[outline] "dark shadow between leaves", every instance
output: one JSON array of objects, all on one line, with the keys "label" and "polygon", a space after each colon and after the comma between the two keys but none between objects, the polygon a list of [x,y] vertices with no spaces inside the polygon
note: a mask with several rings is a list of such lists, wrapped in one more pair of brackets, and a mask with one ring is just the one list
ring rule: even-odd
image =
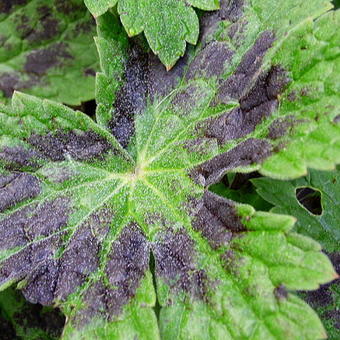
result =
[{"label": "dark shadow between leaves", "polygon": [[44,338],[52,340],[60,338],[65,324],[65,317],[59,309],[50,307],[43,306],[39,304],[32,304],[26,301],[20,291],[10,288],[0,293],[0,340],[10,340],[29,339],[36,340]]},{"label": "dark shadow between leaves", "polygon": [[261,177],[261,175],[257,172],[253,172],[251,173],[229,173],[223,177],[220,183],[211,186],[210,189],[213,192],[219,195],[237,202],[251,205],[257,210],[265,211],[269,211],[273,207],[270,203],[266,201],[258,194],[254,185],[252,184],[251,179]]},{"label": "dark shadow between leaves", "polygon": [[[153,286],[157,289],[156,275],[155,273],[156,267],[155,269],[156,263],[156,261],[154,256],[152,252],[150,252],[150,260],[149,262],[153,280]],[[158,300],[158,297],[156,297],[156,303],[155,301],[154,311],[156,315],[156,317],[159,323],[161,306]]]},{"label": "dark shadow between leaves", "polygon": [[94,120],[95,120],[96,108],[96,101],[94,100],[89,100],[91,101],[87,101],[80,104],[82,105],[76,106],[70,106],[72,109],[81,111],[90,117]]},{"label": "dark shadow between leaves", "polygon": [[296,189],[296,197],[300,204],[311,213],[314,215],[322,215],[321,195],[320,191],[314,189],[309,187],[301,187]]}]

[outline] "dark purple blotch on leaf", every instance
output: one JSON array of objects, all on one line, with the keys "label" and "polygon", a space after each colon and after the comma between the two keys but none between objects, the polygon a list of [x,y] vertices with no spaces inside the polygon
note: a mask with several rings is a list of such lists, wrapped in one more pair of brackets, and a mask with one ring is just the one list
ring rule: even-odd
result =
[{"label": "dark purple blotch on leaf", "polygon": [[[0,250],[11,249],[18,247],[17,251],[2,262],[0,269],[0,285],[10,280],[20,280],[28,276],[35,275],[48,265],[51,257],[54,256],[60,244],[61,230],[67,226],[69,215],[71,211],[70,200],[65,197],[60,197],[53,200],[47,201],[40,204],[34,203],[20,209],[7,216],[0,221],[0,236],[3,235],[0,239]],[[33,294],[27,293],[28,299],[33,302],[41,302],[47,304],[46,296],[42,296],[41,291],[38,297]]]},{"label": "dark purple blotch on leaf", "polygon": [[216,249],[217,248],[228,245],[235,233],[236,234],[246,230],[240,220],[240,218],[237,214],[233,203],[229,200],[207,191],[199,201],[194,205],[193,220],[193,228],[201,233],[208,241],[211,246]]},{"label": "dark purple blotch on leaf", "polygon": [[170,286],[175,293],[183,291],[188,293],[192,296],[203,300],[207,298],[209,280],[204,270],[197,267],[196,256],[195,243],[184,229],[177,231],[168,230],[161,235],[160,240],[153,245],[152,249],[155,259],[155,263],[156,275],[163,280]]},{"label": "dark purple blotch on leaf", "polygon": [[113,109],[114,111],[113,118],[109,123],[109,127],[113,134],[124,148],[126,147],[131,137],[134,133],[134,116],[142,112],[146,105],[147,85],[147,70],[148,56],[137,44],[131,48],[128,60],[125,66],[125,82],[117,94]]},{"label": "dark purple blotch on leaf", "polygon": [[24,67],[25,72],[34,74],[40,76],[45,75],[50,68],[62,66],[70,62],[73,58],[71,54],[69,53],[67,43],[60,42],[52,45],[48,47],[35,50],[31,52],[27,55],[26,61]]},{"label": "dark purple blotch on leaf", "polygon": [[112,145],[103,137],[93,131],[79,132],[70,131],[66,132],[61,130],[54,133],[49,133],[45,135],[40,135],[34,134],[29,137],[27,141],[41,154],[46,158],[52,161],[63,161],[69,157],[76,160],[82,161],[101,158],[110,150],[113,150]]},{"label": "dark purple blotch on leaf", "polygon": [[17,6],[24,5],[29,1],[27,0],[0,0],[0,13],[10,14],[9,13]]},{"label": "dark purple blotch on leaf", "polygon": [[7,209],[14,206],[18,203],[36,197],[40,194],[41,188],[40,181],[34,176],[30,174],[24,173],[15,173],[15,172],[8,175],[0,175],[0,212],[3,212]]},{"label": "dark purple blotch on leaf", "polygon": [[75,323],[80,326],[88,322],[91,318],[100,316],[106,319],[111,320],[121,313],[123,308],[135,295],[138,287],[148,268],[149,264],[150,246],[137,224],[131,223],[122,230],[120,236],[112,244],[105,270],[108,281],[108,284],[104,284],[103,281],[97,281],[88,288],[84,294],[84,300],[85,308],[76,316]]}]

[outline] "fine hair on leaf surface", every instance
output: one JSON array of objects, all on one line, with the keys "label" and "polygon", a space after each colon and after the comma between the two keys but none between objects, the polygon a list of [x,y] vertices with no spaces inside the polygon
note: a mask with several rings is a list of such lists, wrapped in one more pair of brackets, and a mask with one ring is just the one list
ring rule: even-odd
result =
[{"label": "fine hair on leaf surface", "polygon": [[[339,24],[340,16],[328,1],[302,1],[274,3],[266,0],[188,1],[185,13],[176,14],[183,1],[167,0],[165,8],[180,19],[186,12],[195,13],[191,6],[209,10],[216,9],[185,20],[199,22],[200,34],[196,47],[191,45],[169,72],[141,37],[129,38],[126,33],[127,25],[135,24],[132,36],[143,31],[152,49],[151,38],[159,27],[149,23],[153,20],[163,20],[166,28],[166,12],[159,15],[161,1],[85,1],[96,13],[97,35],[95,39],[101,66],[95,81],[96,114],[94,120],[83,113],[53,101],[14,91],[10,106],[0,106],[0,289],[16,286],[30,303],[60,308],[67,320],[61,339],[323,339],[327,334],[315,311],[294,292],[309,291],[338,278],[334,268],[318,242],[294,229],[295,217],[283,212],[255,210],[250,204],[237,202],[209,190],[227,174],[255,172],[274,178],[296,180],[307,173],[307,169],[332,170],[340,160],[339,91],[339,35],[334,29]],[[156,43],[162,46],[169,41],[159,38]],[[260,210],[264,203],[257,201]]]}]

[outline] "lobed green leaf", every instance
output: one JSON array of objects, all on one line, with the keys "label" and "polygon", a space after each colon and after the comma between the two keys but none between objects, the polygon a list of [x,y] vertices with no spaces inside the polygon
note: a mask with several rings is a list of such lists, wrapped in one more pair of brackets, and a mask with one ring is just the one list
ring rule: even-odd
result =
[{"label": "lobed green leaf", "polygon": [[[339,97],[331,88],[335,85],[333,74],[339,64],[336,49],[337,35],[328,26],[339,19],[339,12],[326,12],[331,7],[327,1],[313,1],[306,7],[305,2],[273,4],[264,0],[221,2],[221,10],[202,17],[202,39],[173,70],[166,73],[161,64],[138,41],[127,43],[114,15],[109,13],[99,18],[97,43],[102,70],[97,77],[97,123],[80,113],[53,102],[15,93],[11,107],[2,107],[0,118],[0,196],[0,284],[3,289],[16,282],[30,302],[61,306],[68,320],[63,338],[171,339],[320,339],[327,335],[312,308],[294,295],[294,290],[313,290],[337,277],[333,267],[317,242],[291,231],[295,220],[289,216],[255,211],[251,206],[239,204],[209,192],[209,186],[219,181],[227,172],[260,170],[275,177],[296,177],[306,172],[306,167],[331,168],[339,161],[339,128],[336,109]],[[305,54],[301,46],[303,39],[310,43]],[[309,90],[295,93],[302,86]],[[314,151],[305,149],[307,141]],[[295,70],[295,59],[301,61]],[[331,105],[324,111],[326,101]]]}]

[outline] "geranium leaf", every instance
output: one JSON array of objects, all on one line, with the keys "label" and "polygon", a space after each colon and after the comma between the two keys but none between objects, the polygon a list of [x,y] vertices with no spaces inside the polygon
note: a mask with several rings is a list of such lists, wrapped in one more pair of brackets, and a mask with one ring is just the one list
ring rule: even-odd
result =
[{"label": "geranium leaf", "polygon": [[[4,288],[16,281],[29,301],[61,306],[69,321],[63,334],[65,338],[164,339],[317,339],[326,337],[322,325],[310,307],[294,295],[293,290],[312,290],[336,277],[334,269],[316,241],[290,231],[295,218],[271,213],[256,212],[251,206],[239,204],[209,192],[208,188],[229,171],[258,169],[282,176],[282,170],[269,163],[277,154],[297,157],[289,148],[298,138],[303,141],[322,129],[322,123],[337,131],[334,108],[318,117],[297,109],[290,112],[293,117],[289,131],[269,134],[280,119],[289,117],[283,108],[292,89],[302,76],[292,77],[293,60],[279,64],[286,45],[295,56],[300,49],[295,37],[315,36],[339,16],[333,13],[324,14],[330,7],[329,3],[312,2],[308,6],[259,2],[222,3],[222,10],[202,17],[203,34],[199,46],[193,50],[169,73],[135,41],[125,56],[120,47],[126,43],[115,27],[110,36],[110,14],[98,21],[98,45],[102,68],[97,80],[98,124],[86,116],[55,103],[16,93],[9,108],[3,106],[0,121],[1,203],[0,238],[0,284]],[[337,162],[336,134],[323,135],[335,144],[328,146],[335,157],[331,160],[318,154],[301,157],[302,166],[292,171],[286,164],[286,177],[302,173],[306,165],[315,167],[332,166]],[[334,44],[334,31],[325,30],[322,42],[316,41],[300,69],[321,63],[319,56],[328,55]],[[314,104],[325,100],[336,103],[337,97],[331,93],[310,89]],[[332,72],[338,61],[333,57],[326,62]],[[119,41],[117,50],[110,47],[115,38]],[[323,73],[322,82],[333,81]],[[305,96],[294,101],[298,108]],[[112,83],[111,76],[118,77],[118,84]],[[315,71],[311,78],[320,77]],[[293,15],[286,13],[294,7]],[[271,12],[275,20],[268,19]]]},{"label": "geranium leaf", "polygon": [[[340,39],[333,29],[339,23],[340,11],[331,11],[321,16],[322,10],[326,11],[330,6],[326,0],[322,5],[312,2],[307,12],[303,5],[295,7],[296,13],[288,19],[289,3],[283,8],[278,5],[269,5],[266,1],[257,2],[253,8],[237,1],[223,6],[220,11],[205,16],[201,19],[203,30],[201,43],[168,73],[162,69],[154,56],[146,53],[138,43],[132,44],[125,66],[125,72],[122,76],[122,63],[118,67],[120,78],[124,82],[108,95],[101,97],[99,101],[107,100],[106,105],[112,103],[111,120],[107,113],[104,120],[108,128],[125,148],[134,133],[134,116],[145,109],[148,98],[161,98],[171,93],[177,111],[186,105],[185,110],[205,110],[202,118],[210,118],[198,124],[199,118],[193,122],[198,130],[197,135],[217,142],[219,156],[198,169],[205,179],[207,185],[218,181],[226,171],[236,170],[246,172],[253,170],[278,178],[295,178],[306,174],[307,168],[332,169],[340,160],[340,131],[337,107],[339,103],[338,79],[339,57],[335,52]],[[275,19],[268,21],[266,13],[282,13],[287,14],[275,14]],[[117,63],[105,61],[112,69],[117,70]],[[105,82],[96,89],[105,94]],[[178,100],[174,97],[176,88]],[[262,13],[259,20],[258,12]],[[230,106],[236,106],[232,111]]]},{"label": "geranium leaf", "polygon": [[118,10],[122,22],[129,36],[134,36],[142,32],[144,32],[150,46],[154,53],[158,55],[163,64],[169,69],[173,67],[177,60],[184,54],[187,42],[192,44],[196,44],[199,32],[199,23],[198,18],[194,10],[191,6],[206,10],[215,10],[219,8],[219,0],[192,0],[188,1],[176,0],[143,0],[139,1],[131,0],[85,0],[85,3],[94,16],[99,16],[118,3]]},{"label": "geranium leaf", "polygon": [[[340,201],[340,181],[339,170],[331,171],[320,171],[310,170],[308,176],[291,181],[281,181],[265,178],[253,179],[252,182],[256,187],[258,192],[262,197],[275,206],[272,211],[278,213],[289,214],[297,218],[296,229],[299,233],[312,237],[319,242],[332,261],[338,273],[340,272],[340,229],[339,231],[340,217],[339,207]],[[329,284],[322,286],[319,290],[311,292],[306,292],[302,295],[311,306],[316,309],[322,320],[325,326],[330,340],[335,340],[339,338],[340,334],[339,328],[337,324],[339,317],[339,312],[338,308],[340,299],[340,280],[338,279]],[[310,197],[313,190],[320,194],[319,203],[315,197]],[[320,203],[321,211],[314,213],[312,208]],[[299,202],[299,196],[303,198]]]},{"label": "geranium leaf", "polygon": [[95,25],[94,21],[81,0],[55,0],[47,2],[42,0],[35,0],[31,1],[3,1],[0,5],[0,101],[7,102],[15,89],[42,97],[60,101],[70,105],[78,105],[83,101],[92,100],[94,96],[95,74],[98,68],[97,54],[93,40],[95,33]]},{"label": "geranium leaf", "polygon": [[[275,206],[272,211],[276,213],[287,214],[297,217],[296,231],[300,233],[311,237],[321,243],[324,249],[330,252],[338,251],[340,242],[340,232],[339,228],[340,220],[340,216],[338,207],[340,203],[340,178],[338,170],[332,171],[320,171],[310,170],[308,176],[291,181],[282,181],[266,178],[253,179],[252,182],[257,189],[257,191],[262,197]],[[322,211],[318,213],[311,212],[298,201],[299,190],[304,188],[315,190],[320,193],[320,203]]]}]

